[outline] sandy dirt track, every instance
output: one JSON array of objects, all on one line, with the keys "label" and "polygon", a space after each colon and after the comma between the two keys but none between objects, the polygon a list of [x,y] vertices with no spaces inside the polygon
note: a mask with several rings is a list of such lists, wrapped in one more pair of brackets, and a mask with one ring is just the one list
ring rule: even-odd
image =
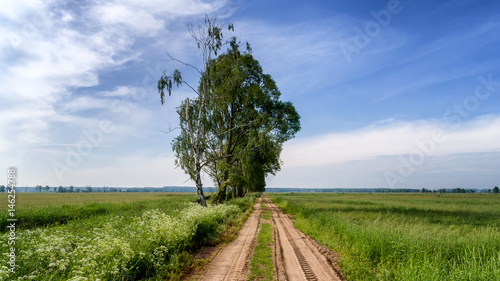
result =
[{"label": "sandy dirt track", "polygon": [[220,251],[215,256],[206,267],[204,271],[199,273],[196,280],[248,280],[248,266],[255,242],[259,227],[259,222],[262,209],[261,208],[261,197],[255,203],[253,211],[243,225],[236,239],[227,245]]},{"label": "sandy dirt track", "polygon": [[339,269],[337,263],[339,256],[329,249],[321,245],[311,238],[294,227],[293,222],[289,216],[285,214],[273,203],[269,201],[266,196],[266,206],[271,212],[271,218],[273,225],[273,232],[274,246],[273,253],[274,257],[275,277],[276,280],[343,280]]},{"label": "sandy dirt track", "polygon": [[[315,241],[294,227],[293,221],[264,195],[267,209],[271,211],[271,220],[266,222],[273,224],[273,264],[275,271],[274,280],[344,280],[337,265],[338,255]],[[214,256],[205,269],[197,274],[196,280],[248,280],[249,261],[253,253],[253,249],[261,220],[261,197],[254,206],[254,210],[242,227],[237,238],[226,246]]]}]

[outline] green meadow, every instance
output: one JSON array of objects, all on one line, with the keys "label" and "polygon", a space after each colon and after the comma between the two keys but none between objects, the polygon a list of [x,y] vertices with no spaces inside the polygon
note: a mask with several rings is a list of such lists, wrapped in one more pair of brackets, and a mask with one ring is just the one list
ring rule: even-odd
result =
[{"label": "green meadow", "polygon": [[339,194],[276,194],[268,195],[284,211],[294,216],[296,227],[308,234],[321,243],[340,253],[341,257],[340,266],[347,280],[500,280],[500,196],[491,194]]},{"label": "green meadow", "polygon": [[196,194],[139,194],[103,194],[99,193],[75,194],[19,194],[16,199],[15,261],[16,265],[15,272],[9,272],[8,255],[12,246],[8,244],[11,233],[6,227],[7,223],[7,207],[0,217],[2,232],[0,236],[0,249],[3,254],[0,266],[0,280],[179,280],[188,268],[198,266],[193,254],[202,246],[220,242],[224,234],[239,226],[251,209],[257,194],[230,201],[226,204],[204,208],[193,202],[196,198]]},{"label": "green meadow", "polygon": [[[51,226],[68,223],[77,220],[83,220],[91,218],[94,220],[98,217],[109,215],[134,216],[140,214],[145,210],[158,209],[168,212],[175,209],[182,208],[187,202],[196,200],[196,195],[187,193],[82,193],[16,193],[15,214],[18,221],[16,225],[18,229],[31,229],[36,227]],[[6,230],[8,216],[7,207],[5,203],[5,212],[0,212],[0,228],[2,232]],[[4,202],[7,202],[7,194],[2,194],[5,198]]]}]

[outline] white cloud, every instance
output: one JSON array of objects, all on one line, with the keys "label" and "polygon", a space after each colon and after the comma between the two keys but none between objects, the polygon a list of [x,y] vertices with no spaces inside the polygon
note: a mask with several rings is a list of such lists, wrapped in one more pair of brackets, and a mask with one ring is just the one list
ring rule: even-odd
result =
[{"label": "white cloud", "polygon": [[92,109],[98,109],[109,108],[111,104],[111,100],[86,96],[72,98],[67,102],[61,104],[61,107],[64,112],[74,112],[87,110]]},{"label": "white cloud", "polygon": [[282,157],[285,167],[289,168],[298,167],[314,167],[326,165],[345,163],[352,161],[365,160],[380,156],[410,154],[417,150],[422,150],[417,144],[432,141],[433,133],[441,132],[445,142],[434,141],[436,149],[431,155],[443,155],[448,154],[496,151],[500,150],[499,138],[500,140],[500,116],[484,116],[464,123],[458,130],[450,129],[448,124],[436,121],[388,122],[380,123],[358,130],[342,133],[335,133],[321,136],[305,138],[291,141],[285,145]]},{"label": "white cloud", "polygon": [[153,35],[161,29],[165,23],[161,20],[156,19],[154,15],[144,10],[137,10],[133,7],[116,4],[108,4],[96,7],[95,13],[102,23],[107,25],[112,24],[123,26],[135,33],[142,35]]},{"label": "white cloud", "polygon": [[158,0],[127,0],[123,1],[116,1],[120,3],[125,3],[130,6],[140,9],[144,9],[156,13],[164,13],[173,16],[186,16],[190,15],[201,14],[205,12],[209,13],[219,9],[226,5],[229,2],[226,0],[218,0],[207,3],[203,1],[197,0],[172,0],[168,1]]},{"label": "white cloud", "polygon": [[117,86],[114,90],[110,91],[102,91],[95,94],[97,95],[105,97],[117,97],[126,96],[134,94],[137,94],[140,90],[140,89],[136,87],[124,86]]},{"label": "white cloud", "polygon": [[[184,20],[179,17],[215,11],[227,1],[219,1],[208,3],[194,0],[188,1],[98,1],[82,4],[87,6],[80,8],[71,8],[63,1],[2,1],[0,12],[3,22],[0,28],[0,86],[1,110],[0,147],[2,162],[16,160],[34,145],[68,142],[80,137],[62,133],[61,129],[71,122],[73,131],[79,132],[92,125],[108,114],[114,98],[125,99],[129,108],[134,110],[134,119],[127,119],[126,124],[117,124],[117,132],[130,135],[134,130],[133,126],[141,126],[149,122],[152,117],[151,111],[136,104],[150,101],[141,97],[145,90],[136,86],[124,85],[109,91],[103,91],[92,97],[92,92],[86,92],[82,95],[75,96],[75,91],[83,87],[99,86],[101,73],[105,71],[120,70],[129,60],[139,60],[141,51],[132,47],[145,37],[156,35],[171,23]],[[86,110],[101,110],[91,116],[85,113]],[[169,42],[173,48],[183,49],[177,46],[178,42]],[[119,118],[128,118],[128,114]]]},{"label": "white cloud", "polygon": [[[398,166],[401,165],[401,157],[395,156],[380,156],[369,159],[336,164],[332,164],[319,167],[287,167],[287,165],[275,176],[268,177],[266,184],[270,187],[333,188],[387,188],[392,187],[385,177],[387,172],[397,173]],[[500,152],[490,152],[486,153],[467,153],[429,156],[422,165],[418,166],[414,173],[397,183],[394,187],[411,188],[454,188],[458,187],[467,188],[492,188],[500,182],[500,176],[498,169],[500,162]]]},{"label": "white cloud", "polygon": [[30,145],[49,142],[49,135],[47,131],[48,125],[48,120],[56,114],[51,108],[38,106],[33,104],[29,104],[21,106],[16,106],[10,109],[1,112],[0,125],[0,139],[3,139],[0,146],[0,152],[10,153],[19,152],[19,148],[26,144],[26,145]]},{"label": "white cloud", "polygon": [[21,17],[23,17],[27,14],[35,10],[43,8],[43,1],[39,0],[25,0],[23,1],[4,1],[0,2],[0,16],[4,16],[7,19],[15,21],[19,21]]}]

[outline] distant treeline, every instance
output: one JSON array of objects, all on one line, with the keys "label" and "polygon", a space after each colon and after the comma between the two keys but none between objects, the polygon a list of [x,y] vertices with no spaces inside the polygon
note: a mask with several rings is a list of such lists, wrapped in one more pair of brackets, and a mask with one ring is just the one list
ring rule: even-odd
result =
[{"label": "distant treeline", "polygon": [[[499,193],[499,188],[495,186],[494,188],[488,189],[481,189],[477,188],[471,189],[458,188],[448,189],[443,188],[439,189],[425,189],[427,188],[418,189],[400,188],[402,189],[379,188],[266,188],[264,192],[277,193],[289,193],[293,192],[300,193]],[[188,193],[197,191],[195,187],[172,186],[158,187],[135,187],[131,188],[127,187],[92,187],[88,186],[84,187],[75,187],[71,186],[67,187],[61,187],[38,186],[34,187],[17,187],[16,192],[58,193],[77,193],[100,192],[186,192]],[[204,192],[214,193],[217,190],[213,187],[204,187]],[[0,185],[0,192],[4,192],[4,190]]]},{"label": "distant treeline", "polygon": [[447,189],[443,188],[439,189],[425,189],[427,188],[418,189],[400,188],[402,189],[379,188],[266,188],[265,192],[276,193],[291,193],[289,192],[306,193],[349,193],[499,193],[499,187],[495,187],[491,189],[465,189],[461,188]]},{"label": "distant treeline", "polygon": [[[92,186],[78,187],[71,186],[67,187],[59,186],[58,187],[42,186],[39,185],[34,187],[16,187],[16,192],[23,192],[46,193],[79,193],[112,192],[110,193],[117,192],[178,192],[187,193],[196,192],[196,188],[194,187],[173,186],[157,187],[110,187],[105,186],[103,187],[90,187]],[[204,190],[206,192],[214,192],[217,190],[213,187],[205,187]],[[0,184],[0,192],[6,191],[6,188],[2,189],[2,187]]]}]

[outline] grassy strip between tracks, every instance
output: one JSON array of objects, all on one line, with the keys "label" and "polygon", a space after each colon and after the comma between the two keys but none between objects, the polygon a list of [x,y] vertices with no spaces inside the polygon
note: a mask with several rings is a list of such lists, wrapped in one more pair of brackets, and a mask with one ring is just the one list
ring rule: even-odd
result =
[{"label": "grassy strip between tracks", "polygon": [[[254,249],[254,253],[251,259],[250,264],[250,271],[249,280],[266,280],[273,281],[273,276],[272,251],[271,246],[273,242],[272,239],[272,225],[269,223],[261,223],[260,226],[256,245]],[[266,210],[264,200],[261,205],[263,210],[261,215],[264,220],[269,220],[271,215],[269,210]]]},{"label": "grassy strip between tracks", "polygon": [[320,242],[341,254],[340,268],[348,280],[500,280],[500,197],[493,195],[437,195],[367,194],[270,194],[270,198],[287,213],[294,215],[296,227]]}]

